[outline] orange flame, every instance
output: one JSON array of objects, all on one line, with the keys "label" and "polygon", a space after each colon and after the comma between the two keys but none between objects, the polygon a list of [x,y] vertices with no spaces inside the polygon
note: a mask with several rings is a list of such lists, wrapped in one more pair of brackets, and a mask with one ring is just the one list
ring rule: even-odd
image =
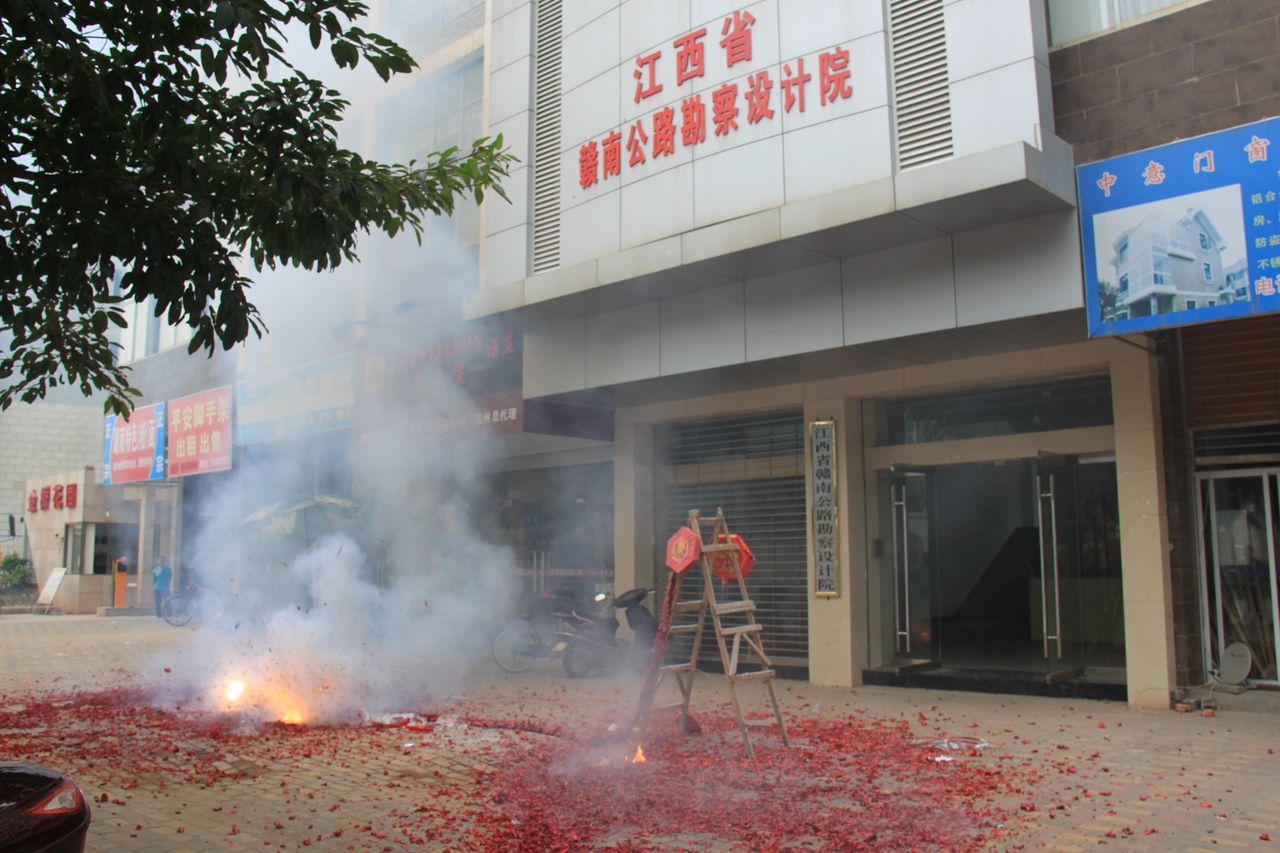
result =
[{"label": "orange flame", "polygon": [[630,763],[645,763],[646,761],[645,755],[642,747],[638,744],[634,755],[630,759]]}]

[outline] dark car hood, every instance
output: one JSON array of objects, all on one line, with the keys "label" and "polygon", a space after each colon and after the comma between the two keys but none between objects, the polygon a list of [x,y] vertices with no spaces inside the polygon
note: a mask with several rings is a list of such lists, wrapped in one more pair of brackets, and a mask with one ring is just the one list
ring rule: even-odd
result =
[{"label": "dark car hood", "polygon": [[36,765],[13,762],[0,762],[0,810],[34,801],[57,786],[63,777],[60,773],[54,770]]}]

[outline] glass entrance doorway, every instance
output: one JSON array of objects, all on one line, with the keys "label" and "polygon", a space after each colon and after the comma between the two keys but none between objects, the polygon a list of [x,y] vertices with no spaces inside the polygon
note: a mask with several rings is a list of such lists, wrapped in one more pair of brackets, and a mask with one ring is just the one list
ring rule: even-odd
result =
[{"label": "glass entrance doorway", "polygon": [[1280,495],[1277,490],[1278,470],[1219,472],[1200,476],[1201,517],[1206,569],[1206,601],[1208,611],[1210,658],[1216,670],[1221,667],[1227,648],[1238,644],[1247,649],[1252,662],[1248,674],[1253,681],[1277,683],[1278,640],[1276,626],[1280,621],[1280,603],[1277,596],[1277,542],[1280,538]]},{"label": "glass entrance doorway", "polygon": [[883,620],[883,644],[890,667],[930,669],[1051,683],[1079,679],[1123,683],[1123,624],[1115,464],[1062,457],[1040,458],[891,470],[881,475],[882,595],[889,618]]}]

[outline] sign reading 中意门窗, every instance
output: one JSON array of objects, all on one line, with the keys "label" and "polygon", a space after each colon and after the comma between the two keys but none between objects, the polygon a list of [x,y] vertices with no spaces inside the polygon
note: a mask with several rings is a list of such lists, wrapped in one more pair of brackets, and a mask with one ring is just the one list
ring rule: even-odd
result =
[{"label": "sign reading \u4e2d\u610f\u95e8\u7a97", "polygon": [[1088,324],[1090,336],[1136,332],[1280,310],[1280,149],[1269,151],[1272,141],[1280,143],[1280,118],[1263,121],[1077,167]]},{"label": "sign reading \u4e2d\u610f\u95e8\u7a97", "polygon": [[814,594],[820,597],[834,597],[839,595],[838,572],[838,521],[836,489],[835,421],[825,420],[809,423],[810,461],[812,480],[811,509],[811,537],[814,559]]}]

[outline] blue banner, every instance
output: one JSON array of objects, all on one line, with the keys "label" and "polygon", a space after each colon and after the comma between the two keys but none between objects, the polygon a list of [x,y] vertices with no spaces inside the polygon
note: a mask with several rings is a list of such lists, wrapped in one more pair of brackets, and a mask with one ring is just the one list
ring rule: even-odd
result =
[{"label": "blue banner", "polygon": [[106,416],[104,434],[104,462],[103,481],[104,485],[166,479],[166,404],[158,403],[135,409],[128,419],[114,415]]},{"label": "blue banner", "polygon": [[354,354],[348,353],[319,362],[299,366],[283,371],[245,377],[236,382],[237,444],[248,444],[294,438],[315,433],[351,428],[355,419],[357,379],[357,362]]},{"label": "blue banner", "polygon": [[1080,166],[1077,175],[1089,336],[1138,332],[1280,310],[1280,118],[1268,120]]}]

